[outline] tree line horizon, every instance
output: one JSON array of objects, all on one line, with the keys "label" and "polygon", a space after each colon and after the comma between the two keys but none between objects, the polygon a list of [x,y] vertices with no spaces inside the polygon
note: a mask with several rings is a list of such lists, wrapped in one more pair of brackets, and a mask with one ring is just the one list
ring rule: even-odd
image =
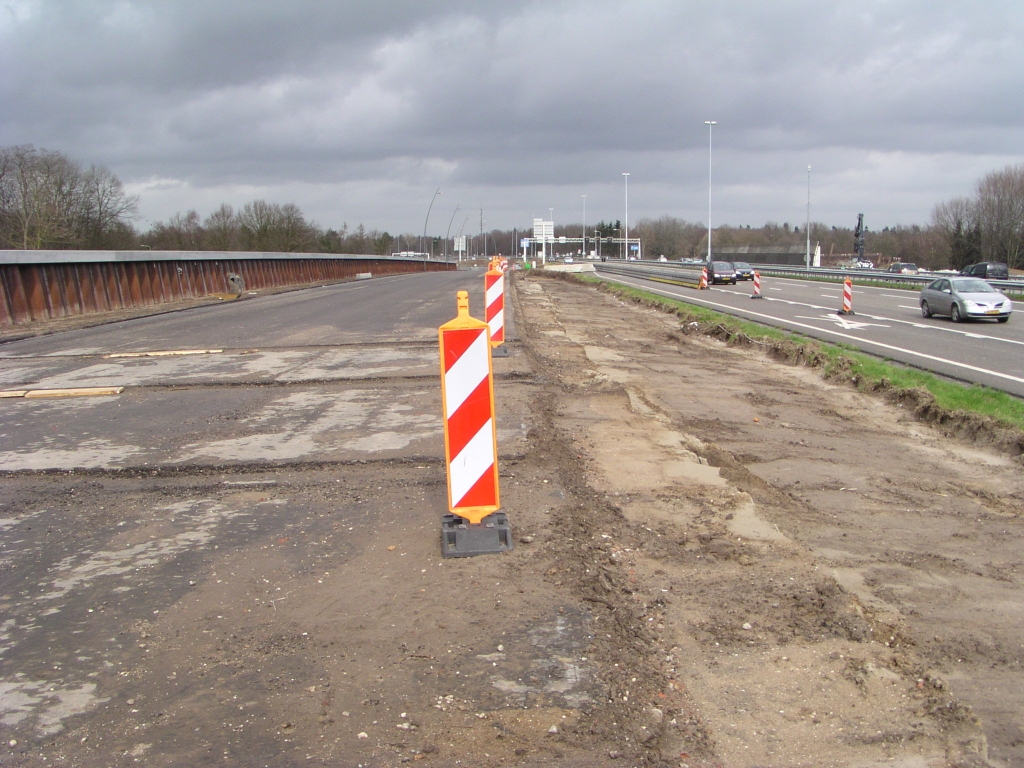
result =
[{"label": "tree line horizon", "polygon": [[[137,230],[138,196],[126,194],[122,182],[104,166],[85,166],[63,153],[22,145],[0,149],[0,249],[54,249],[306,252],[384,255],[402,251],[422,251],[453,258],[452,240],[430,235],[425,240],[416,233],[397,234],[362,227],[324,228],[306,217],[296,204],[252,200],[237,208],[226,202],[203,219],[194,208],[178,213],[144,231]],[[1018,165],[991,172],[978,181],[972,195],[936,203],[929,223],[865,230],[865,250],[881,262],[908,261],[929,269],[958,268],[981,261],[1003,261],[1013,268],[1024,268],[1024,166]],[[699,259],[707,255],[707,224],[666,216],[641,219],[630,226],[629,237],[642,239],[644,258]],[[760,227],[723,224],[712,229],[712,247],[750,246],[787,247],[806,245],[807,233],[801,226],[769,221]],[[490,231],[467,237],[471,256],[518,253],[518,239],[531,231],[527,228]],[[854,229],[810,222],[811,249],[818,245],[827,258],[854,253]],[[622,237],[621,221],[602,221],[587,227],[587,237]],[[581,237],[582,222],[555,226],[555,237]],[[581,246],[556,245],[554,252],[569,255]],[[603,255],[618,256],[617,246],[605,246]]]}]

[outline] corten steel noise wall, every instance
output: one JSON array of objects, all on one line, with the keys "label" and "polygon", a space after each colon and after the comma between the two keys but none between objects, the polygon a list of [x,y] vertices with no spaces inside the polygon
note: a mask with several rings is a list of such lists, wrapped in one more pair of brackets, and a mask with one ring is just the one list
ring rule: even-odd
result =
[{"label": "corten steel noise wall", "polygon": [[358,273],[371,273],[375,276],[457,269],[453,262],[353,255],[225,252],[119,251],[18,251],[0,251],[0,326],[10,326],[50,319],[165,303],[232,291],[228,275],[240,275],[247,290],[354,279]]}]

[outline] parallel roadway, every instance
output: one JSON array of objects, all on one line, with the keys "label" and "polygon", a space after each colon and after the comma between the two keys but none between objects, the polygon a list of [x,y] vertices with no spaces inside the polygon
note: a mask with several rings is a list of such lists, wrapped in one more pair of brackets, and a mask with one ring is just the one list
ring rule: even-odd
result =
[{"label": "parallel roadway", "polygon": [[786,278],[762,277],[762,300],[751,300],[752,282],[742,282],[735,286],[716,286],[706,292],[639,278],[602,274],[603,279],[639,287],[654,293],[803,334],[826,341],[848,344],[865,352],[965,382],[983,384],[1024,398],[1024,306],[1015,303],[1015,313],[1005,325],[990,321],[973,321],[956,324],[945,317],[922,318],[916,292],[854,285],[852,317],[837,314],[842,305],[842,285]]}]

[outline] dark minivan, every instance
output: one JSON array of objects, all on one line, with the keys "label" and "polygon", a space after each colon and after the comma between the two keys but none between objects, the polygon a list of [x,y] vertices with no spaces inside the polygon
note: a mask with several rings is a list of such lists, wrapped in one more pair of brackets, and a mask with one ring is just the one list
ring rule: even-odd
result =
[{"label": "dark minivan", "polygon": [[961,270],[960,274],[978,277],[983,279],[1008,280],[1009,278],[1008,266],[1004,263],[994,262],[984,262],[970,265]]},{"label": "dark minivan", "polygon": [[735,285],[737,281],[737,275],[734,267],[731,262],[719,261],[712,261],[707,264],[707,273],[709,285],[720,283],[729,283]]}]

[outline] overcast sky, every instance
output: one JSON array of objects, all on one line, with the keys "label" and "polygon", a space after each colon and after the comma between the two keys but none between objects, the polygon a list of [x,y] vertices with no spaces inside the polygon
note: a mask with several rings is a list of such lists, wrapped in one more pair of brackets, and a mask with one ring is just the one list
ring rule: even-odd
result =
[{"label": "overcast sky", "polygon": [[623,172],[629,172],[629,222],[666,215],[707,223],[709,140],[707,120],[712,120],[711,197],[713,224],[803,223],[810,165],[811,219],[851,228],[862,211],[870,228],[927,222],[935,202],[969,193],[982,174],[1024,161],[1024,1],[917,0],[758,0],[714,3],[683,0],[500,0],[181,1],[0,0],[0,145],[31,144],[111,168],[140,199],[141,228],[193,207],[204,217],[224,201],[237,206],[254,199],[296,204],[323,227],[353,226],[421,233],[436,188],[443,190],[430,211],[429,232],[478,232],[481,205],[486,228],[526,227],[553,208],[556,223],[582,222],[585,194],[587,222],[626,218]]}]

